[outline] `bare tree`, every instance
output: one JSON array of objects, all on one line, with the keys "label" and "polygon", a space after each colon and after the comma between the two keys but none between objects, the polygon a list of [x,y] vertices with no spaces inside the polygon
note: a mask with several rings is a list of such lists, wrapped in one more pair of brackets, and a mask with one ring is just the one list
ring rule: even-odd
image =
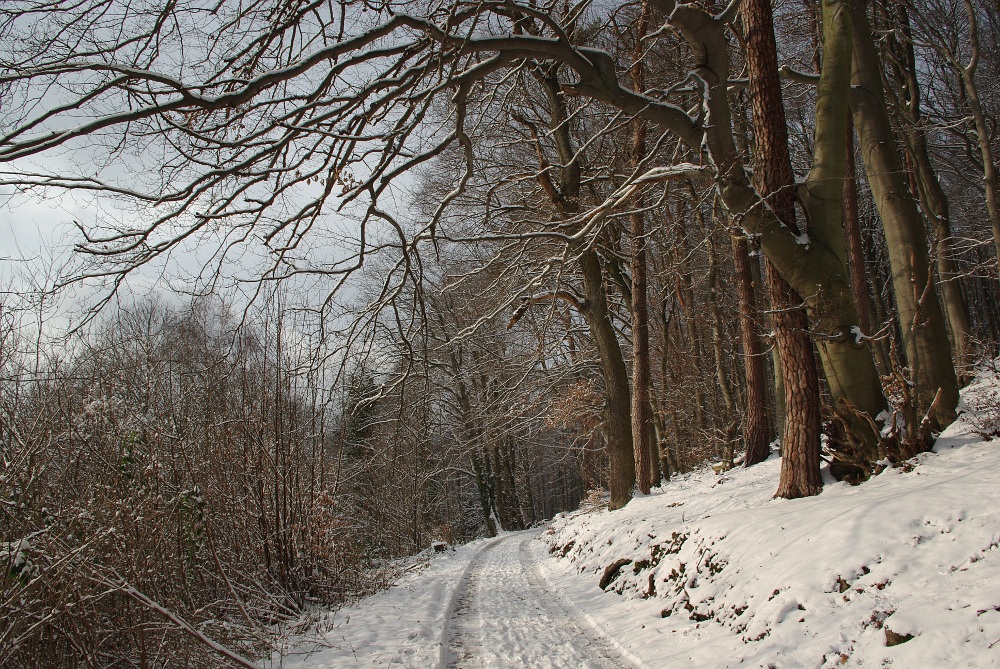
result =
[{"label": "bare tree", "polygon": [[[102,3],[88,2],[54,14],[45,3],[11,2],[0,9],[4,96],[6,112],[0,158],[11,166],[1,182],[24,189],[70,189],[112,196],[146,210],[142,215],[84,229],[80,250],[99,262],[83,274],[110,279],[113,288],[124,274],[198,236],[216,234],[222,243],[213,261],[222,262],[243,240],[263,240],[269,278],[322,275],[341,287],[375,253],[395,254],[374,309],[386,308],[422,272],[418,254],[448,237],[446,213],[471,185],[478,168],[474,145],[481,109],[508,110],[511,77],[538,68],[548,73],[552,134],[560,164],[540,167],[534,178],[556,172],[565,180],[560,224],[493,235],[500,242],[544,241],[564,245],[579,262],[588,317],[602,357],[609,398],[610,451],[615,468],[613,505],[627,502],[633,454],[627,373],[606,315],[606,289],[600,255],[593,251],[615,211],[679,177],[711,179],[736,223],[755,236],[779,274],[805,300],[835,405],[848,434],[842,441],[860,472],[870,471],[878,456],[878,418],[886,405],[871,355],[855,336],[858,319],[847,278],[837,197],[821,195],[824,184],[841,183],[844,142],[839,104],[848,98],[850,53],[839,47],[854,39],[857,84],[872,97],[856,96],[855,119],[867,155],[887,162],[868,166],[877,193],[896,192],[889,146],[874,49],[860,5],[846,23],[842,2],[824,2],[824,66],[817,98],[817,158],[807,184],[808,240],[787,227],[749,179],[731,133],[729,26],[740,8],[737,0],[717,14],[698,5],[656,0],[650,5],[679,36],[692,69],[686,82],[664,82],[641,92],[623,84],[616,58],[592,44],[604,29],[604,16],[587,4],[539,7],[519,3],[361,5],[320,1],[290,5],[262,1],[221,4],[210,12],[194,2],[122,4],[112,18]],[[911,200],[883,213],[920,410],[929,410],[939,389],[935,421],[942,426],[954,416],[954,372],[942,349],[943,319],[929,282]],[[567,99],[608,110],[606,128],[618,119],[639,119],[686,146],[688,160],[675,163],[659,154],[660,141],[648,148],[652,160],[606,195],[572,183],[581,147],[562,140]],[[387,200],[400,176],[453,150],[464,157],[464,169],[430,215],[411,226],[402,223]],[[332,210],[357,217],[353,240],[332,259],[306,253],[311,237],[344,233],[326,214]],[[25,162],[57,153],[78,160],[76,170],[47,170]]]}]

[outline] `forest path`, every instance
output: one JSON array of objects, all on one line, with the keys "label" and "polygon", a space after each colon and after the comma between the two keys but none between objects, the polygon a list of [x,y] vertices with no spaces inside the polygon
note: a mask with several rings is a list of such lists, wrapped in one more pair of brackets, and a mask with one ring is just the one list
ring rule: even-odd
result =
[{"label": "forest path", "polygon": [[518,668],[543,669],[619,669],[633,665],[614,648],[613,643],[600,635],[586,623],[564,598],[550,587],[538,569],[539,551],[544,549],[534,541],[539,532],[525,532],[502,537],[480,550],[469,564],[451,598],[443,632],[440,665],[442,669]]}]

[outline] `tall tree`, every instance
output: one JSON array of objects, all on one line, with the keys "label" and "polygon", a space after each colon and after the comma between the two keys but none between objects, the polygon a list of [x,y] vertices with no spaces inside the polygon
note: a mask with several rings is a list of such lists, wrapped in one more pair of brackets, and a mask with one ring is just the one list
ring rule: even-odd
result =
[{"label": "tall tree", "polygon": [[[969,375],[971,362],[971,326],[965,299],[962,293],[952,233],[948,199],[932,163],[927,141],[928,123],[923,113],[909,13],[903,4],[895,6],[894,24],[898,28],[890,33],[886,41],[889,52],[895,87],[894,101],[904,124],[903,131],[908,162],[912,166],[916,192],[923,210],[930,219],[934,233],[934,259],[937,269],[942,300],[952,340],[956,364],[962,375]],[[899,40],[892,35],[897,32],[900,36]]]},{"label": "tall tree", "polygon": [[909,189],[888,115],[882,83],[880,60],[866,13],[866,0],[849,0],[854,53],[851,97],[851,106],[869,181],[882,221],[888,247],[895,296],[911,379],[914,386],[914,424],[930,411],[931,425],[940,428],[955,420],[958,397],[958,386],[944,318],[932,280],[932,268],[925,228]]},{"label": "tall tree", "polygon": [[740,326],[746,393],[743,431],[748,460],[760,461],[765,458],[771,441],[768,417],[767,374],[762,344],[757,322],[759,313],[748,247],[748,242],[745,235],[732,235],[732,241],[735,275],[739,298]]},{"label": "tall tree", "polygon": [[[972,130],[982,166],[985,201],[997,258],[1000,263],[1000,186],[991,138],[991,120],[982,99],[978,72],[984,56],[981,40],[980,19],[982,11],[988,17],[991,9],[978,10],[973,0],[960,0],[966,23],[965,30],[954,22],[954,3],[945,1],[921,4],[915,7],[913,17],[917,22],[922,44],[936,50],[957,78],[964,96],[963,101],[972,120]],[[962,49],[967,44],[967,58],[963,58]]]},{"label": "tall tree", "polygon": [[[782,445],[782,471],[777,496],[792,498],[818,494],[823,486],[819,471],[820,434],[819,383],[812,343],[808,335],[808,322],[800,297],[781,277],[770,262],[765,262],[768,289],[774,313],[773,319],[785,388],[785,421]],[[782,222],[796,234],[800,234],[795,221],[795,185],[788,145],[788,136],[779,76],[771,4],[768,0],[743,0],[742,8],[747,44],[746,52],[754,123],[755,148],[754,175],[756,187]],[[748,452],[747,465],[753,463]]]},{"label": "tall tree", "polygon": [[[642,494],[649,494],[652,481],[651,427],[650,384],[650,366],[648,310],[645,214],[640,207],[630,214],[632,281],[631,285],[633,354],[632,414],[632,433],[634,446],[637,484]],[[648,2],[643,0],[635,31],[634,63],[630,70],[634,90],[645,91],[643,57],[643,41],[647,35],[650,10]],[[647,154],[645,121],[638,119],[633,122],[632,153],[633,164],[638,168]]]}]

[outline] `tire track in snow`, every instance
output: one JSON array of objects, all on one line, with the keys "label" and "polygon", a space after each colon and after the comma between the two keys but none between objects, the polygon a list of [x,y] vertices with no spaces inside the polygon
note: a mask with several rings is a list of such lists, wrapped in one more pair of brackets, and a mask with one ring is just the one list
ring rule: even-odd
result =
[{"label": "tire track in snow", "polygon": [[616,649],[613,643],[600,635],[570,610],[563,598],[549,588],[537,567],[537,560],[528,546],[538,532],[506,536],[484,547],[473,559],[462,576],[450,601],[443,632],[440,665],[441,669],[523,668],[528,669],[619,669],[633,665]]},{"label": "tire track in snow", "polygon": [[458,656],[452,648],[456,643],[457,628],[456,618],[467,616],[473,588],[476,582],[475,572],[482,569],[482,563],[487,552],[497,547],[500,542],[508,540],[511,536],[505,536],[494,541],[485,546],[475,554],[461,576],[450,598],[445,615],[444,627],[442,632],[441,649],[439,664],[439,669],[447,669],[456,665]]}]

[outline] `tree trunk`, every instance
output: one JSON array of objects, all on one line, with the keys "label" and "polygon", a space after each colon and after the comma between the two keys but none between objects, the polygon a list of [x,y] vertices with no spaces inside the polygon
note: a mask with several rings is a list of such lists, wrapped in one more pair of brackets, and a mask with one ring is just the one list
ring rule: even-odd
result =
[{"label": "tree trunk", "polygon": [[636,478],[630,405],[629,379],[621,349],[609,317],[603,275],[600,262],[596,252],[589,250],[582,253],[579,260],[581,268],[586,305],[583,314],[593,337],[599,353],[605,384],[605,430],[610,467],[609,485],[611,496],[609,508],[613,510],[624,507],[631,498]]},{"label": "tree trunk", "polygon": [[[630,214],[632,277],[631,287],[632,297],[633,375],[631,414],[637,485],[642,494],[649,494],[652,482],[652,474],[650,452],[650,404],[649,399],[650,371],[645,220],[643,211],[639,210]],[[641,39],[645,36],[650,6],[644,2],[641,11],[637,28],[635,55],[636,63],[631,72],[634,89],[641,91],[645,89],[642,65],[642,48]],[[645,121],[636,118],[633,128],[632,158],[634,165],[638,165],[646,155],[646,138]],[[641,199],[636,207],[641,210]]]},{"label": "tree trunk", "polygon": [[471,459],[473,469],[476,479],[477,491],[481,510],[482,510],[487,529],[487,536],[492,537],[497,536],[497,529],[493,512],[494,502],[492,493],[491,478],[488,459],[484,462],[473,452]]},{"label": "tree trunk", "polygon": [[[636,479],[632,431],[629,380],[621,348],[609,317],[604,276],[599,256],[595,250],[580,244],[575,250],[578,254],[585,302],[582,306],[582,312],[597,347],[605,384],[605,396],[604,429],[610,469],[609,478],[610,498],[609,509],[613,510],[624,507],[631,500]],[[553,206],[564,216],[576,213],[580,191],[580,168],[570,139],[565,106],[558,77],[552,72],[542,78],[548,100],[550,115],[549,122],[560,163],[558,193],[552,193]]]},{"label": "tree trunk", "polygon": [[[846,126],[846,150],[845,173],[843,196],[843,221],[852,294],[858,311],[859,325],[863,334],[867,337],[872,337],[879,328],[874,325],[878,321],[874,316],[875,308],[872,302],[867,276],[864,247],[862,239],[858,203],[854,149],[854,132],[853,123],[848,115]],[[892,369],[885,340],[881,339],[868,342],[881,375],[888,375]]]},{"label": "tree trunk", "polygon": [[740,329],[743,352],[743,361],[746,380],[746,398],[743,430],[747,461],[760,462],[767,457],[771,434],[768,423],[767,373],[761,339],[755,321],[760,315],[757,305],[746,236],[732,236],[736,283],[739,297]]},{"label": "tree trunk", "polygon": [[[678,323],[678,332],[686,335],[693,369],[697,370],[699,378],[703,378],[707,372],[706,354],[703,349],[702,339],[696,326],[698,314],[692,278],[691,255],[686,218],[683,201],[678,201],[678,216],[672,220],[674,234],[676,241],[673,248],[677,275],[677,296],[684,316]],[[693,438],[703,438],[709,431],[708,413],[705,409],[707,401],[703,384],[699,383],[694,387],[693,425],[699,433]],[[689,193],[691,202],[699,202],[694,185],[689,182],[685,185]],[[686,431],[688,439],[693,436],[689,427]]]},{"label": "tree trunk", "polygon": [[[847,319],[860,323],[852,296],[839,297],[839,290],[851,290],[846,265],[847,252],[842,229],[842,200],[846,163],[846,127],[849,114],[848,101],[852,63],[852,22],[845,0],[824,0],[822,4],[824,63],[817,92],[814,161],[799,196],[809,216],[809,242],[827,250],[836,260],[838,282],[824,287],[826,300],[833,298],[833,290],[838,291],[836,314],[830,314],[831,325],[839,319],[842,325],[831,331],[819,324],[817,330],[821,335],[817,343],[829,386],[837,420],[834,431],[835,461],[831,468],[837,476],[863,478],[870,474],[880,457],[880,436],[877,432],[879,417],[887,406],[871,353],[857,337],[856,326],[846,327]],[[864,367],[852,370],[852,364],[860,364]],[[841,283],[839,277],[847,278],[847,286]],[[862,359],[861,351],[868,353]]]},{"label": "tree trunk", "polygon": [[943,428],[955,420],[958,397],[958,387],[944,317],[932,283],[931,266],[925,229],[907,185],[886,108],[878,56],[865,12],[864,0],[849,0],[854,50],[851,105],[866,168],[876,205],[880,213],[887,242],[896,301],[911,379],[915,387],[915,416],[924,416],[940,390],[941,396],[932,420],[934,427]]},{"label": "tree trunk", "polygon": [[[717,384],[724,403],[724,418],[719,430],[723,448],[721,458],[727,469],[733,466],[733,457],[738,425],[738,408],[733,387],[727,371],[727,360],[725,355],[724,342],[726,338],[724,331],[725,326],[720,303],[721,298],[718,283],[718,261],[715,242],[711,233],[706,226],[701,226],[706,235],[706,248],[708,259],[708,275],[709,301],[711,317],[711,331]],[[695,218],[702,220],[699,213]]]},{"label": "tree trunk", "polygon": [[964,67],[957,64],[975,126],[979,148],[984,168],[984,180],[986,203],[992,230],[998,264],[998,275],[1000,275],[1000,188],[990,140],[991,136],[985,113],[983,109],[975,76],[980,57],[981,49],[977,19],[974,8],[970,0],[963,0],[970,28],[969,38],[972,54],[968,65]]},{"label": "tree trunk", "polygon": [[[779,352],[785,389],[785,422],[782,441],[782,462],[779,484],[775,496],[791,499],[819,494],[822,488],[822,479],[819,471],[821,423],[818,373],[812,345],[803,329],[809,326],[804,312],[800,307],[789,310],[779,310],[774,316],[775,329],[777,333],[785,332],[785,336],[776,335],[776,345]],[[799,297],[768,262],[766,268],[772,303],[794,305]]]},{"label": "tree trunk", "polygon": [[[651,478],[653,485],[660,486],[664,478],[661,462],[661,455],[659,445],[659,441],[653,418],[652,406],[650,409],[650,429],[648,430],[647,449],[650,466]],[[670,478],[668,473],[667,478]]]},{"label": "tree trunk", "polygon": [[[783,437],[782,473],[777,496],[792,498],[818,494],[822,487],[819,466],[820,435],[819,384],[812,344],[808,335],[808,320],[800,298],[767,261],[765,270],[773,311],[772,320],[781,361],[785,390],[785,423]],[[744,0],[742,8],[747,38],[747,59],[755,134],[755,185],[784,225],[797,234],[794,203],[794,179],[788,147],[788,138],[778,70],[771,4],[768,0]],[[766,457],[766,453],[752,461],[748,450],[746,465],[750,465]]]},{"label": "tree trunk", "polygon": [[965,381],[971,362],[971,328],[967,307],[958,278],[960,274],[955,259],[949,213],[949,203],[932,165],[926,139],[925,120],[922,116],[919,83],[916,73],[916,59],[910,36],[909,16],[905,7],[899,4],[896,8],[898,26],[904,33],[902,41],[891,39],[888,47],[897,52],[893,60],[893,70],[899,105],[899,111],[906,123],[904,130],[907,154],[913,168],[917,196],[926,215],[930,217],[935,236],[935,258],[946,317],[951,334],[956,366],[961,378]]}]

